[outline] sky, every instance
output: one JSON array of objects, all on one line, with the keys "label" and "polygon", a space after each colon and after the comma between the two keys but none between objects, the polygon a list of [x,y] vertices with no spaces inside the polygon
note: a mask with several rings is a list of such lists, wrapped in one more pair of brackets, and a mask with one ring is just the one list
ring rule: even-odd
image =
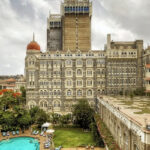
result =
[{"label": "sky", "polygon": [[[40,45],[43,52],[46,51],[46,40],[47,18],[50,13],[60,13],[60,8],[61,0],[0,0],[0,53],[1,51],[0,60],[0,75],[9,75],[24,74],[24,64],[26,53],[26,47],[28,43],[32,40],[33,32],[35,33],[35,39]],[[150,6],[150,0],[93,0],[93,5],[92,28],[92,50],[103,50],[106,42],[106,37],[108,33],[112,34],[112,40],[117,41],[131,41],[140,39],[144,40],[144,46],[150,45],[150,12],[149,14]]]}]

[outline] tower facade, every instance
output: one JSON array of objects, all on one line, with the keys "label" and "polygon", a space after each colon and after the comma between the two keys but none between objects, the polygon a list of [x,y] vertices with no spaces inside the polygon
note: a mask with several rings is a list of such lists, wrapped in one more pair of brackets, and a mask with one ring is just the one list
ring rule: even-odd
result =
[{"label": "tower facade", "polygon": [[91,49],[91,25],[92,7],[92,3],[87,0],[65,0],[63,4],[62,2],[62,9],[63,27],[63,50],[67,50],[76,51],[76,50],[87,51]]},{"label": "tower facade", "polygon": [[87,0],[65,0],[61,5],[61,14],[57,14],[57,15],[54,14],[49,16],[48,20],[47,31],[47,51],[59,50],[63,50],[65,51],[69,50],[73,52],[79,50],[83,52],[85,52],[91,50],[91,25],[92,7],[92,3]]},{"label": "tower facade", "polygon": [[61,15],[57,14],[52,14],[54,15],[50,15],[47,21],[47,51],[51,51],[62,50],[62,23],[61,19],[62,21]]}]

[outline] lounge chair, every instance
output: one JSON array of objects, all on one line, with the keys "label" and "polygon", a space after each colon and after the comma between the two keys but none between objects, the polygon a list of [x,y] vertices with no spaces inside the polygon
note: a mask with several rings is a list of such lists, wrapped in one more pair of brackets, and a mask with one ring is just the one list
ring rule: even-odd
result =
[{"label": "lounge chair", "polygon": [[18,131],[17,129],[16,134],[19,135],[19,130]]},{"label": "lounge chair", "polygon": [[61,150],[62,146],[57,147],[59,148],[55,148],[55,150]]},{"label": "lounge chair", "polygon": [[2,136],[6,136],[6,132],[2,132]]},{"label": "lounge chair", "polygon": [[36,132],[36,131],[35,129],[32,133],[34,136]]},{"label": "lounge chair", "polygon": [[51,144],[50,143],[50,142],[46,143],[44,145],[45,148],[49,148]]},{"label": "lounge chair", "polygon": [[35,135],[38,135],[39,133],[39,131],[37,131],[36,130]]},{"label": "lounge chair", "polygon": [[16,135],[16,132],[14,131],[11,132],[13,133],[11,134]]},{"label": "lounge chair", "polygon": [[6,134],[8,137],[10,135],[8,130]]},{"label": "lounge chair", "polygon": [[91,150],[94,150],[94,146],[91,146]]}]

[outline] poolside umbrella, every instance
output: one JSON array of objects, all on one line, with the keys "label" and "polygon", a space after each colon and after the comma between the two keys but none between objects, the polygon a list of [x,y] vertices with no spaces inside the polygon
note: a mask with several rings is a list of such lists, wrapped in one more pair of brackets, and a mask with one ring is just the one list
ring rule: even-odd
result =
[{"label": "poolside umbrella", "polygon": [[52,134],[56,131],[52,129],[50,129],[46,131],[46,133],[51,134]]},{"label": "poolside umbrella", "polygon": [[[41,126],[41,131],[42,129],[42,128],[46,128],[46,129],[53,124],[47,122],[45,123]],[[45,131],[45,130],[44,129],[44,131]]]},{"label": "poolside umbrella", "polygon": [[47,122],[43,124],[42,127],[45,128],[46,127],[47,128],[52,124]]}]

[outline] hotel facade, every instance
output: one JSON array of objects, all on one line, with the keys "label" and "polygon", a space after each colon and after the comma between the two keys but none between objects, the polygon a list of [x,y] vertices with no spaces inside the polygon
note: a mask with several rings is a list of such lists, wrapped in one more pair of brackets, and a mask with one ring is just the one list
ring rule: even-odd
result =
[{"label": "hotel facade", "polygon": [[112,41],[110,33],[107,36],[107,41],[103,50],[91,50],[91,27],[92,7],[92,3],[88,0],[65,0],[61,5],[61,14],[51,14],[47,20],[47,51],[42,52],[39,45],[34,39],[28,44],[26,53],[25,64],[26,89],[27,91],[27,108],[31,108],[34,106],[38,106],[49,112],[54,112],[63,114],[71,112],[72,107],[79,99],[87,99],[91,106],[95,106],[95,100],[97,99],[97,95],[116,95],[122,92],[129,92],[144,86],[149,89],[145,91],[150,91],[149,73],[147,73],[150,61],[144,61],[147,60],[147,54],[143,48],[143,40],[137,40],[129,42]]}]

